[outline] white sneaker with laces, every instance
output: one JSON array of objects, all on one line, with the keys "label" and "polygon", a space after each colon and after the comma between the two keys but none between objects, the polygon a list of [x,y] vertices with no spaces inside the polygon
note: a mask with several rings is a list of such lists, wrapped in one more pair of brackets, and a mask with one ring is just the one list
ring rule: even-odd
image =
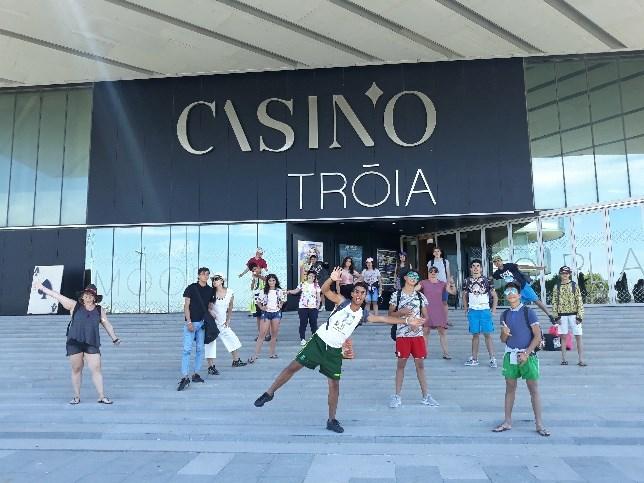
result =
[{"label": "white sneaker with laces", "polygon": [[428,395],[422,398],[421,403],[428,406],[433,407],[438,407],[440,404],[434,399],[432,397],[429,393]]},{"label": "white sneaker with laces", "polygon": [[479,361],[478,360],[471,357],[465,362],[464,366],[477,366],[479,365]]},{"label": "white sneaker with laces", "polygon": [[301,339],[300,345],[303,346],[307,345],[305,344],[307,343],[305,339]]},{"label": "white sneaker with laces", "polygon": [[494,357],[490,359],[489,363],[489,367],[492,368],[497,368],[497,362],[495,358]]},{"label": "white sneaker with laces", "polygon": [[391,396],[389,406],[391,408],[396,408],[401,407],[402,403],[401,398],[399,395],[395,394]]}]

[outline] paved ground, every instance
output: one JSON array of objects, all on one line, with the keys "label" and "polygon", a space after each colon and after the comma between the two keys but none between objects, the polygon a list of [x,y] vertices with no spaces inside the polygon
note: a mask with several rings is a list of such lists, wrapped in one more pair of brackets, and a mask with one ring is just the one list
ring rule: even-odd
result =
[{"label": "paved ground", "polygon": [[[296,322],[291,314],[285,319],[279,345],[280,360],[261,359],[252,366],[233,369],[222,347],[219,365],[221,376],[209,376],[205,385],[193,385],[184,392],[176,392],[181,342],[179,319],[171,315],[112,316],[112,320],[124,342],[120,348],[104,345],[103,356],[107,394],[116,401],[112,407],[97,405],[89,374],[85,377],[81,405],[70,407],[69,371],[64,353],[65,317],[0,317],[0,478],[0,482],[159,481],[379,483],[446,482],[600,481],[613,482],[644,481],[644,370],[642,362],[644,318],[641,307],[588,309],[585,337],[589,366],[583,369],[575,365],[559,366],[559,353],[542,353],[542,394],[546,424],[553,434],[550,438],[539,437],[534,431],[527,390],[521,385],[517,400],[513,430],[499,435],[489,430],[501,421],[504,385],[500,372],[485,366],[463,367],[469,345],[462,312],[450,312],[456,326],[449,333],[453,361],[441,360],[437,340],[432,340],[428,369],[431,393],[442,405],[436,409],[422,406],[413,368],[409,366],[403,392],[403,407],[394,410],[387,408],[395,374],[392,345],[385,327],[361,327],[355,335],[356,359],[345,363],[338,417],[347,430],[342,436],[326,431],[326,380],[316,372],[304,370],[261,410],[251,404],[298,349]],[[242,351],[247,357],[254,334],[254,321],[239,313],[233,322],[245,346]]]}]

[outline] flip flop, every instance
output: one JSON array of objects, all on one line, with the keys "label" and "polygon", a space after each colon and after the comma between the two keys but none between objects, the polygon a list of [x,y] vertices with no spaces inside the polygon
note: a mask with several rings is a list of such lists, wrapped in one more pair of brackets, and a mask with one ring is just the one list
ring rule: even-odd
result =
[{"label": "flip flop", "polygon": [[451,360],[452,358],[451,356],[447,355],[443,355],[442,358],[446,360]]},{"label": "flip flop", "polygon": [[113,401],[106,397],[104,397],[96,401],[100,404],[104,404],[109,405],[113,404]]},{"label": "flip flop", "polygon": [[79,397],[75,397],[68,403],[71,405],[76,405],[80,403],[80,399]]},{"label": "flip flop", "polygon": [[563,361],[562,360],[561,365],[568,365],[568,362],[567,361]]},{"label": "flip flop", "polygon": [[503,424],[500,425],[495,428],[491,430],[493,431],[491,432],[499,433],[511,430],[512,428],[507,426]]},{"label": "flip flop", "polygon": [[277,359],[278,357],[278,355],[276,354],[272,354],[274,355],[270,355],[269,358],[272,359]]},{"label": "flip flop", "polygon": [[541,436],[545,437],[549,437],[551,434],[548,430],[544,428],[541,428],[536,430],[536,432]]},{"label": "flip flop", "polygon": [[247,361],[248,364],[252,364],[255,363],[258,357],[259,356],[253,355],[249,357]]},{"label": "flip flop", "polygon": [[579,362],[577,365],[581,367],[584,367],[588,365],[584,362]]}]

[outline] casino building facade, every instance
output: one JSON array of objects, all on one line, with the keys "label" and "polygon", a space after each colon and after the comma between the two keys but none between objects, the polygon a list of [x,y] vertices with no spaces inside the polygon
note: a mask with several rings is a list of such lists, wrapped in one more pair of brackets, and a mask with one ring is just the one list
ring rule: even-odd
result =
[{"label": "casino building facade", "polygon": [[568,264],[584,285],[587,304],[640,303],[636,285],[644,276],[644,52],[606,54],[414,63],[133,80],[37,88],[2,88],[0,94],[0,314],[25,314],[33,265],[65,265],[62,291],[70,296],[91,280],[105,297],[103,305],[116,313],[163,313],[181,311],[183,287],[194,279],[199,265],[227,275],[238,310],[248,307],[248,277],[238,277],[257,246],[263,247],[270,269],[290,288],[297,284],[300,253],[314,245],[331,265],[350,253],[358,263],[371,255],[389,270],[391,253],[403,249],[422,271],[433,245],[443,247],[459,283],[471,259],[482,258],[489,272],[493,255],[535,267],[533,285],[546,303],[550,301],[558,267]]}]

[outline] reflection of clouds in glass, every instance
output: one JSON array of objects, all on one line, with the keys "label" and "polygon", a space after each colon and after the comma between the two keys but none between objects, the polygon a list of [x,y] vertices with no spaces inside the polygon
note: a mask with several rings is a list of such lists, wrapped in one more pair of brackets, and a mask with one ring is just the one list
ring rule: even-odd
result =
[{"label": "reflection of clouds in glass", "polygon": [[606,201],[624,199],[628,198],[628,175],[626,165],[626,159],[624,154],[596,154],[597,177],[599,196],[599,201]]},{"label": "reflection of clouds in glass", "polygon": [[539,209],[560,208],[565,206],[565,202],[561,158],[556,157],[550,158],[532,158],[533,172],[533,183],[534,189],[535,207]]},{"label": "reflection of clouds in glass", "polygon": [[575,156],[564,156],[564,163],[567,206],[574,206],[593,203],[597,201],[596,190],[594,160],[593,155],[579,155]]},{"label": "reflection of clouds in glass", "polygon": [[634,153],[629,153],[628,160],[629,172],[630,176],[631,192],[631,197],[639,197],[644,196],[644,154]]}]

